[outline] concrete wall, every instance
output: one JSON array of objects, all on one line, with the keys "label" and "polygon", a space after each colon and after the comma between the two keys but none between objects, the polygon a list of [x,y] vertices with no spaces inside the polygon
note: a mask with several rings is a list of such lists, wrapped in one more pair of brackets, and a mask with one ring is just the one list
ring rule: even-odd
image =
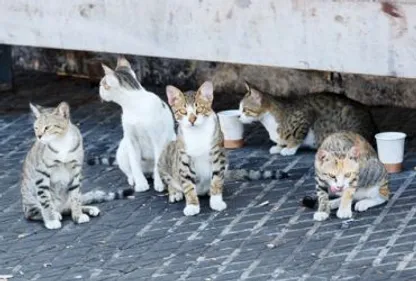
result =
[{"label": "concrete wall", "polygon": [[280,67],[392,76],[416,78],[416,0],[400,0],[389,2],[366,0],[177,0],[116,0],[74,0],[68,1],[46,0],[0,0],[0,43],[57,48],[131,54],[149,56],[212,61]]}]

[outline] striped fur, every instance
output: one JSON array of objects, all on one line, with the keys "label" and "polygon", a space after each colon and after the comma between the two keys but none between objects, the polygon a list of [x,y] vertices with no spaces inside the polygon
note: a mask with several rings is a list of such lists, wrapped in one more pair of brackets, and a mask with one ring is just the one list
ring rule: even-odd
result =
[{"label": "striped fur", "polygon": [[281,97],[276,97],[263,93],[246,83],[247,92],[240,104],[240,120],[244,123],[251,123],[257,121],[261,122],[268,132],[270,138],[276,145],[272,146],[269,151],[271,154],[294,155],[300,147],[308,147],[314,149],[320,146],[324,139],[329,135],[343,130],[356,132],[364,137],[371,142],[377,129],[373,121],[370,111],[363,105],[342,96],[329,93],[322,93],[293,98]]},{"label": "striped fur", "polygon": [[[351,205],[356,200],[355,211],[366,211],[368,208],[382,204],[389,199],[388,174],[384,166],[378,159],[376,152],[368,142],[361,136],[352,132],[340,132],[328,136],[324,141],[317,152],[315,160],[315,175],[318,209],[314,216],[314,220],[321,221],[327,219],[332,209],[338,209],[337,213],[337,217],[343,219],[352,217]],[[304,198],[304,202],[312,205],[309,198]],[[328,197],[337,197],[331,200]]]},{"label": "striped fur", "polygon": [[265,170],[243,169],[238,169],[228,170],[227,168],[225,175],[226,178],[232,180],[257,180],[280,179],[284,179],[289,177],[288,173],[285,172],[281,170]]},{"label": "striped fur", "polygon": [[191,91],[184,93],[172,86],[167,87],[167,96],[179,126],[177,140],[170,143],[163,151],[158,163],[158,167],[163,183],[169,189],[169,202],[181,201],[185,196],[186,204],[184,215],[189,216],[198,214],[200,210],[198,195],[210,194],[210,206],[213,210],[220,211],[224,210],[227,206],[222,197],[226,163],[226,158],[223,146],[223,136],[219,124],[218,117],[212,109],[213,93],[213,84],[207,80],[196,92]]},{"label": "striped fur", "polygon": [[89,216],[96,216],[101,212],[97,207],[84,205],[89,202],[101,202],[119,198],[123,195],[128,196],[132,191],[120,191],[116,194],[99,191],[94,191],[82,195],[80,191],[82,176],[82,167],[84,155],[82,137],[78,128],[71,123],[69,113],[69,105],[63,101],[55,108],[45,108],[30,104],[31,109],[35,116],[34,126],[36,138],[35,142],[29,151],[24,161],[22,174],[21,191],[23,207],[25,218],[32,220],[42,220],[47,229],[56,229],[61,227],[62,214],[70,213],[74,222],[79,223],[89,222]]}]

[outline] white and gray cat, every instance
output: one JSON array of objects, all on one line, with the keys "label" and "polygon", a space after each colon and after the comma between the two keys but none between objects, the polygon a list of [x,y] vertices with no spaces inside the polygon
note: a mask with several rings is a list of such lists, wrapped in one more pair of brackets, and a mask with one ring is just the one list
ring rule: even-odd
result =
[{"label": "white and gray cat", "polygon": [[135,74],[131,67],[130,63],[123,57],[119,57],[115,70],[103,65],[105,74],[100,83],[99,94],[104,101],[111,101],[116,103],[122,107],[122,117],[123,137],[119,145],[116,155],[116,160],[120,169],[127,176],[128,182],[137,192],[149,190],[149,185],[143,173],[153,173],[154,189],[160,192],[165,190],[157,168],[158,160],[163,149],[169,142],[176,139],[173,116],[167,104],[152,92],[148,91],[139,83]]},{"label": "white and gray cat", "polygon": [[62,102],[55,108],[45,108],[37,105],[29,104],[35,117],[34,128],[36,140],[27,155],[24,161],[22,174],[21,191],[24,216],[30,220],[42,220],[46,228],[51,229],[61,228],[62,215],[70,213],[74,222],[79,223],[89,222],[89,216],[96,216],[101,212],[96,206],[87,206],[86,204],[102,202],[126,197],[134,193],[133,189],[120,190],[115,193],[108,193],[99,190],[81,194],[80,190],[82,174],[82,166],[84,157],[83,142],[79,129],[71,123],[69,106],[66,102]]}]

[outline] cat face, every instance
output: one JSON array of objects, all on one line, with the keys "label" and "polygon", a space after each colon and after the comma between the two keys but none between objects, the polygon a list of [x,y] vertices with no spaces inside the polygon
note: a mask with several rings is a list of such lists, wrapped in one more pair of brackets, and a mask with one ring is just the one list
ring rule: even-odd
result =
[{"label": "cat face", "polygon": [[38,105],[30,104],[31,111],[32,111],[35,117],[34,128],[35,134],[38,140],[45,144],[49,143],[54,140],[65,135],[69,126],[69,106],[66,102],[62,102],[55,108],[45,108]]},{"label": "cat face", "polygon": [[315,165],[320,174],[320,178],[326,182],[330,188],[330,192],[337,194],[342,192],[345,188],[350,187],[352,182],[356,181],[358,176],[359,170],[358,152],[358,148],[354,146],[350,150],[346,155],[336,155],[333,153],[323,150],[319,150],[316,155]]},{"label": "cat face", "polygon": [[213,96],[213,84],[209,81],[205,81],[197,91],[190,91],[183,93],[175,87],[170,85],[166,87],[166,91],[168,99],[169,104],[171,107],[175,117],[180,126],[185,127],[197,127],[202,125],[208,117],[213,112],[212,108]]},{"label": "cat face", "polygon": [[258,121],[265,112],[262,102],[262,93],[257,90],[252,88],[246,82],[245,84],[247,91],[246,95],[243,98],[240,103],[239,110],[240,116],[240,120],[242,123],[249,124],[255,121]]},{"label": "cat face", "polygon": [[134,72],[131,67],[130,63],[123,57],[119,57],[117,62],[117,66],[115,70],[113,70],[109,67],[103,64],[102,65],[105,75],[100,82],[99,94],[103,101],[117,101],[121,98],[123,94],[123,90],[139,90],[141,87]]}]

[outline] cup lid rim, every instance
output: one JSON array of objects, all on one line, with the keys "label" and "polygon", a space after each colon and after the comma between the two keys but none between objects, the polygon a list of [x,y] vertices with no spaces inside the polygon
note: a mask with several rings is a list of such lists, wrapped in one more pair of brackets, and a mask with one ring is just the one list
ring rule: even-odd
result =
[{"label": "cup lid rim", "polygon": [[406,138],[407,135],[405,133],[401,132],[382,132],[375,135],[375,138],[381,140],[397,140]]}]

